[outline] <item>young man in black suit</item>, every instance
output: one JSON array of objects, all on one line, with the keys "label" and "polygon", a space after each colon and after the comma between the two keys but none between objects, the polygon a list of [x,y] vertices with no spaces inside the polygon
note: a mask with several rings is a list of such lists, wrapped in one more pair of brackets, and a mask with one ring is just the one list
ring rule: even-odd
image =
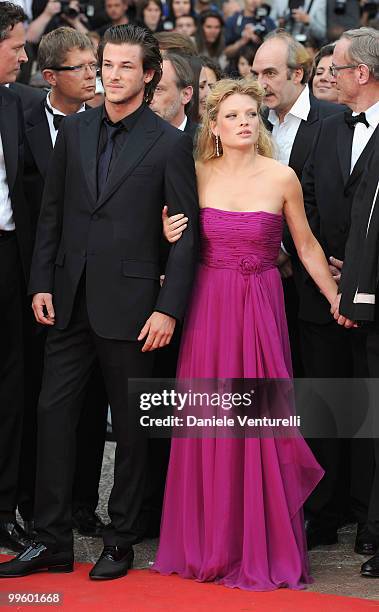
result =
[{"label": "young man in black suit", "polygon": [[[71,571],[73,567],[72,536],[70,511],[74,433],[83,393],[96,357],[100,360],[112,411],[112,421],[117,443],[114,486],[109,501],[111,524],[104,536],[104,551],[90,573],[91,579],[112,579],[125,575],[133,562],[133,544],[138,538],[138,521],[144,494],[146,475],[147,440],[139,424],[138,407],[128,403],[128,378],[145,378],[151,375],[155,349],[169,344],[177,320],[183,316],[192,282],[197,254],[197,223],[198,205],[191,139],[157,117],[148,107],[161,75],[161,58],[157,42],[147,30],[134,26],[116,26],[107,31],[99,48],[99,59],[106,96],[104,106],[66,118],[59,133],[45,190],[38,228],[29,287],[37,320],[50,327],[46,347],[44,379],[39,406],[39,430],[36,499],[37,543],[15,559],[0,566],[0,577],[21,576],[42,569]],[[169,202],[174,212],[184,210],[189,218],[189,226],[180,243],[171,249],[166,266],[164,284],[160,286],[160,246],[162,230],[161,214],[165,202]]]},{"label": "young man in black suit", "polygon": [[[377,71],[379,59],[379,33],[369,27],[345,32],[337,43],[334,51],[332,68],[338,92],[338,101],[348,106],[351,110],[325,119],[320,125],[311,155],[304,169],[302,183],[305,204],[308,220],[327,257],[332,259],[334,276],[338,282],[344,257],[345,247],[350,228],[351,206],[367,162],[373,149],[379,122],[379,84]],[[363,377],[368,376],[365,344],[366,338],[365,331],[360,329],[347,330],[336,326],[327,303],[303,269],[300,291],[300,320],[304,362],[307,376],[321,378]],[[343,459],[340,450],[344,440],[319,440],[320,462],[327,471],[326,476],[309,499],[306,507],[312,512],[318,540],[325,543],[336,538],[341,497],[337,494],[341,481],[348,470],[348,463]],[[358,525],[355,552],[362,554],[371,554],[376,551],[377,544],[367,524],[374,455],[371,443],[355,439],[351,447],[352,506]]]},{"label": "young man in black suit", "polygon": [[[59,128],[65,116],[87,110],[86,102],[92,99],[95,93],[97,61],[92,44],[86,35],[68,27],[60,27],[42,37],[38,52],[38,63],[42,74],[51,89],[44,99],[37,100],[25,116],[25,157],[24,184],[27,201],[32,214],[32,224],[34,237],[40,212],[43,191]],[[98,501],[98,488],[101,470],[106,428],[106,418],[108,403],[102,377],[97,367],[89,382],[86,399],[79,422],[73,497],[73,523],[83,535],[101,536],[104,525],[95,512]],[[27,393],[20,467],[20,479],[18,505],[27,532],[32,532],[34,517],[34,491],[36,463],[36,413],[42,378],[44,347],[47,329],[35,323],[27,338],[26,352],[27,364],[26,371]]]},{"label": "young man in black suit", "polygon": [[27,543],[26,535],[16,521],[17,489],[19,459],[22,428],[24,375],[23,358],[23,303],[29,274],[31,251],[31,234],[30,219],[22,189],[24,127],[21,103],[18,97],[3,86],[14,81],[22,64],[27,61],[24,45],[25,41],[24,24],[26,16],[21,8],[7,2],[1,2],[0,8],[0,204],[0,410],[0,545],[15,550],[22,550]]}]

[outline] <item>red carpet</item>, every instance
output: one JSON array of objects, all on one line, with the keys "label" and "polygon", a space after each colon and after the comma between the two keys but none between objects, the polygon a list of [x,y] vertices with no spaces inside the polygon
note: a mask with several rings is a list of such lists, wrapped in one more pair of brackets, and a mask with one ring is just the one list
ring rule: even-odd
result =
[{"label": "red carpet", "polygon": [[20,605],[12,608],[33,611],[38,610],[46,612],[50,609],[64,610],[68,612],[148,612],[152,611],[177,612],[359,612],[379,610],[379,601],[372,601],[355,598],[342,597],[301,591],[280,590],[267,593],[254,593],[218,586],[211,583],[199,583],[174,576],[166,577],[147,570],[132,570],[126,578],[102,583],[90,581],[88,577],[89,564],[76,564],[76,571],[70,574],[51,574],[43,573],[20,579],[0,579],[0,595],[7,591],[28,593],[59,592],[63,594],[63,606]]}]

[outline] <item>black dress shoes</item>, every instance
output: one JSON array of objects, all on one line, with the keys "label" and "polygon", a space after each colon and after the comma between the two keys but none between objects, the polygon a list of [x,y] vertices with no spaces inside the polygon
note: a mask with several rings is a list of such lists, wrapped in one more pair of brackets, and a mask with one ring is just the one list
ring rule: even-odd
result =
[{"label": "black dress shoes", "polygon": [[373,557],[364,563],[361,567],[361,575],[365,577],[379,578],[379,552],[377,552]]},{"label": "black dress shoes", "polygon": [[26,533],[22,528],[17,522],[0,522],[0,547],[4,547],[13,551],[17,552],[22,551],[26,548],[31,544],[31,540]]},{"label": "black dress shoes", "polygon": [[336,529],[323,527],[318,524],[318,522],[313,519],[308,519],[304,522],[308,551],[320,545],[327,545],[336,544],[338,541],[338,537]]},{"label": "black dress shoes", "polygon": [[0,564],[0,578],[22,577],[31,574],[42,571],[57,572],[73,572],[73,553],[67,552],[54,552],[43,544],[35,542],[11,561],[5,562]]},{"label": "black dress shoes", "polygon": [[93,580],[109,580],[119,578],[126,575],[128,571],[132,566],[134,558],[134,552],[132,547],[124,548],[117,546],[105,546],[99,559],[90,572],[89,577]]},{"label": "black dress shoes", "polygon": [[357,529],[357,533],[355,543],[354,550],[357,554],[370,556],[375,554],[378,548],[376,543],[373,538],[368,531],[367,526],[363,524],[358,524]]},{"label": "black dress shoes", "polygon": [[81,507],[74,512],[72,520],[74,530],[77,529],[80,534],[86,536],[98,537],[102,537],[105,528],[105,524],[101,520],[95,512],[90,509],[85,507]]}]

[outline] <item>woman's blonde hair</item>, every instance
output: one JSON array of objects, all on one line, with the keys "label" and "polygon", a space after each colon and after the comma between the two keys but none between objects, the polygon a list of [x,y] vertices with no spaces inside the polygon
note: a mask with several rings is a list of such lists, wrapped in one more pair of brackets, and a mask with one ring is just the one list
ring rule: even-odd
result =
[{"label": "woman's blonde hair", "polygon": [[[271,136],[265,127],[261,117],[260,112],[264,96],[264,90],[254,78],[236,79],[222,79],[216,83],[207,98],[206,103],[206,110],[203,116],[203,121],[197,138],[196,155],[196,159],[203,162],[210,160],[216,157],[216,139],[211,130],[211,123],[216,121],[219,109],[222,102],[232,95],[237,94],[247,95],[257,103],[257,107],[259,120],[258,153],[266,157],[272,157],[273,153],[273,148]],[[219,152],[222,156],[222,144],[219,139]]]}]

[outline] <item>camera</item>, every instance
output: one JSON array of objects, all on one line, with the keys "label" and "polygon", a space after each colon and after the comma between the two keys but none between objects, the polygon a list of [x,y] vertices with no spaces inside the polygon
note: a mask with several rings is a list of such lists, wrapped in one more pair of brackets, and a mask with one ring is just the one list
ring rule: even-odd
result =
[{"label": "camera", "polygon": [[270,6],[264,4],[258,7],[257,7],[254,14],[254,18],[256,22],[254,26],[254,31],[259,37],[264,38],[268,32],[265,20],[270,14]]},{"label": "camera", "polygon": [[335,14],[341,15],[345,14],[346,10],[346,1],[348,0],[336,0],[334,10]]},{"label": "camera", "polygon": [[378,2],[372,1],[368,1],[363,5],[361,9],[363,13],[367,13],[368,15],[368,19],[375,19],[379,8]]}]

